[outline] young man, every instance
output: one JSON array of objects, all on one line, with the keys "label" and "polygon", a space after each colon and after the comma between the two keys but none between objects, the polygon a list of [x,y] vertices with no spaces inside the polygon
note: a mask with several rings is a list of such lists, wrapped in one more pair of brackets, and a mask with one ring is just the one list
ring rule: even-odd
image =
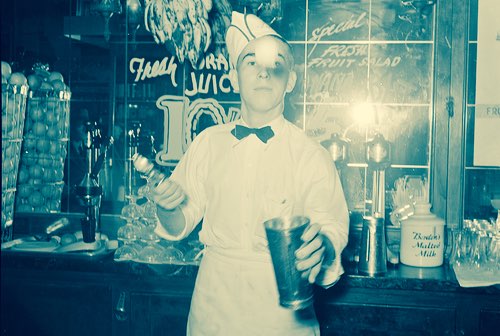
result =
[{"label": "young man", "polygon": [[311,224],[302,237],[304,243],[296,254],[298,260],[296,267],[310,281],[326,287],[335,283],[343,272],[340,262],[340,255],[347,242],[348,230],[348,211],[335,167],[328,152],[283,117],[284,98],[294,87],[296,79],[291,48],[279,35],[256,16],[233,12],[232,23],[227,33],[226,40],[232,66],[230,75],[233,87],[241,94],[241,119],[232,123],[210,127],[196,137],[167,182],[161,183],[154,194],[161,223],[155,231],[162,237],[173,240],[185,238],[203,218],[203,222],[199,237],[206,247],[199,270],[191,305],[188,326],[188,335],[287,335],[319,335],[319,329],[313,308],[296,311],[280,307],[277,287],[263,224],[268,219],[283,216],[302,215],[310,218]]}]

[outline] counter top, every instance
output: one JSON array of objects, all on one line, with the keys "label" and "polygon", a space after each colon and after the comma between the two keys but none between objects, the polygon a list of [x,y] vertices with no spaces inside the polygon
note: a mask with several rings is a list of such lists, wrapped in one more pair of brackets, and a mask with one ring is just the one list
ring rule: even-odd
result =
[{"label": "counter top", "polygon": [[[1,257],[2,274],[6,274],[27,271],[78,273],[99,274],[106,277],[136,279],[155,281],[160,279],[164,281],[166,277],[174,281],[178,279],[193,284],[198,270],[198,265],[182,264],[163,264],[159,265],[130,262],[115,262],[111,253],[97,260],[93,259],[76,259],[53,256],[45,254],[37,256],[32,253],[28,254],[8,251],[2,251]],[[446,265],[440,267],[426,268],[412,267],[401,264],[388,266],[388,271],[384,276],[372,277],[358,274],[356,263],[344,263],[345,273],[335,287],[356,287],[380,289],[419,290],[443,292],[495,293],[500,295],[500,288],[493,286],[486,287],[466,288],[460,287],[452,269]]]},{"label": "counter top", "polygon": [[[86,273],[90,276],[97,273],[112,279],[147,279],[153,281],[160,280],[164,281],[166,276],[173,279],[193,280],[186,282],[193,283],[198,269],[197,265],[154,265],[131,262],[115,262],[111,254],[99,259],[76,259],[64,258],[60,256],[42,255],[31,253],[24,254],[11,251],[1,251],[2,273],[30,271],[44,271],[70,273]],[[372,277],[361,275],[357,272],[357,264],[346,257],[344,262],[345,274],[336,286],[349,287],[383,289],[420,290],[452,293],[456,292],[465,293],[500,293],[500,286],[496,286],[469,288],[462,288],[457,281],[454,271],[446,264],[442,267],[424,268],[406,266],[402,264],[388,266],[388,272],[382,277]],[[27,232],[40,232],[40,227],[44,227],[59,217],[48,215],[44,216],[35,216],[17,217],[16,228],[19,234],[27,234]],[[116,216],[103,216],[105,232],[111,239],[115,239],[113,235],[119,226],[123,224]],[[79,223],[79,216],[68,217],[73,224],[72,230],[77,230]]]}]

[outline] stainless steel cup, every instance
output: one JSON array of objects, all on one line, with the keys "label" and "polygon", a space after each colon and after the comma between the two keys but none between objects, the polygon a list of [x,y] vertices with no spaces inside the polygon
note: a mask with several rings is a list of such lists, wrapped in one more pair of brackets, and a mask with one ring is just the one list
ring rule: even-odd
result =
[{"label": "stainless steel cup", "polygon": [[387,271],[387,254],[385,238],[385,225],[384,218],[372,217],[364,217],[359,259],[358,269],[359,273],[371,276],[376,276],[385,274]]},{"label": "stainless steel cup", "polygon": [[295,310],[304,308],[312,304],[313,300],[313,288],[307,279],[303,279],[300,272],[296,269],[295,264],[296,259],[295,252],[302,244],[301,236],[310,222],[309,218],[301,216],[295,216],[291,217],[270,219],[264,223],[267,238],[276,278],[279,293],[280,305],[286,308],[290,308]]}]

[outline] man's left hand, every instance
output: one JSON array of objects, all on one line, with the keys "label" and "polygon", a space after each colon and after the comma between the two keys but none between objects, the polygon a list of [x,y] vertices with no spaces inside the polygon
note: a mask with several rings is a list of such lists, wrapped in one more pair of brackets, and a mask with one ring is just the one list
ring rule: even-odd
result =
[{"label": "man's left hand", "polygon": [[326,245],[328,242],[324,241],[328,239],[320,233],[320,224],[311,224],[305,231],[302,236],[303,244],[295,253],[296,259],[297,257],[296,266],[297,270],[301,272],[303,278],[307,278],[310,283],[314,283],[321,270],[321,267],[324,261]]}]

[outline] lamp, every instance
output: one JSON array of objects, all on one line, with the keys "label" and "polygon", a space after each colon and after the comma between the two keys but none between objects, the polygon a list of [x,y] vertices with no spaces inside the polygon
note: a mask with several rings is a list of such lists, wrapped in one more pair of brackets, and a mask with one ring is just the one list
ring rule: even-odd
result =
[{"label": "lamp", "polygon": [[136,33],[140,26],[140,22],[143,20],[143,9],[140,0],[127,0],[127,22],[128,28],[132,35],[132,42],[135,43],[136,39]]},{"label": "lamp", "polygon": [[244,6],[244,10],[246,13],[247,7],[250,7],[252,13],[260,17],[264,21],[270,25],[278,21],[280,21],[283,17],[282,0],[243,0],[240,4]]},{"label": "lamp", "polygon": [[92,7],[92,11],[97,13],[101,15],[104,19],[105,24],[104,29],[104,36],[106,41],[108,42],[110,38],[109,21],[114,14],[121,14],[122,10],[122,6],[119,0],[94,0]]}]

